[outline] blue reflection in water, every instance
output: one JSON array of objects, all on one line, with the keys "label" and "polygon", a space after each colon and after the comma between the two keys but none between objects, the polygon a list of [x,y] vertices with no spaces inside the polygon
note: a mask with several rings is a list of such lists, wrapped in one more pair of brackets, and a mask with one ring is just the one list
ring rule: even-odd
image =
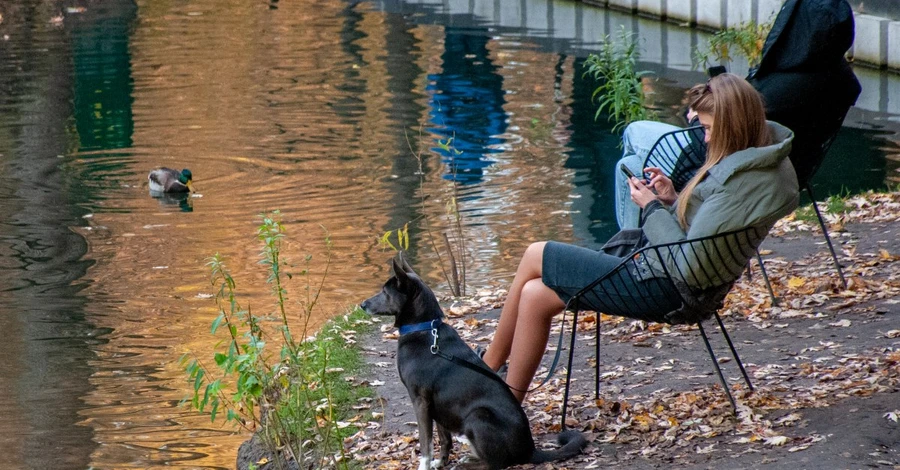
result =
[{"label": "blue reflection in water", "polygon": [[442,137],[441,142],[450,144],[450,150],[438,146],[432,150],[442,155],[442,161],[448,165],[449,171],[443,178],[466,184],[481,182],[484,168],[494,163],[490,155],[502,151],[495,147],[504,142],[502,138],[496,137],[507,131],[506,115],[503,109],[505,102],[501,76],[496,73],[498,68],[489,59],[487,45],[489,39],[483,31],[471,33],[448,27],[446,31],[442,73],[429,75],[427,93],[432,97],[431,108],[431,122],[438,126],[429,130]]}]

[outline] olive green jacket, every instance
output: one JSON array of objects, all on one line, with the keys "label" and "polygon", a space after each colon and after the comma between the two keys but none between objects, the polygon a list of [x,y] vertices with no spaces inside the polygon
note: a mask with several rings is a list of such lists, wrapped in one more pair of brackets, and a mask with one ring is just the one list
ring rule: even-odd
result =
[{"label": "olive green jacket", "polygon": [[[749,148],[730,155],[710,169],[705,179],[698,183],[687,202],[686,220],[689,230],[684,230],[678,222],[674,206],[648,214],[642,228],[650,244],[655,245],[714,235],[753,226],[766,235],[776,221],[798,208],[799,190],[796,174],[789,158],[793,133],[788,128],[770,121],[769,126],[773,140],[770,146]],[[688,268],[713,263],[719,274],[731,281],[739,277],[748,259],[735,259],[725,263],[697,259],[698,254],[688,254],[666,260],[667,269],[684,271]],[[721,284],[721,277],[697,275],[688,283],[695,287],[707,287]],[[755,252],[763,237],[744,238],[741,242],[740,252]],[[658,260],[651,260],[650,265],[657,274],[663,274]],[[714,248],[724,251],[730,247],[719,246]]]}]

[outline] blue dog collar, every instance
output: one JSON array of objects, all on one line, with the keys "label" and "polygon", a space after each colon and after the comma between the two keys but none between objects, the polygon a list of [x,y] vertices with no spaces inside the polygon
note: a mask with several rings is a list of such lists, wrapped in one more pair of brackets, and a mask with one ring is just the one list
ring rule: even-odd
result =
[{"label": "blue dog collar", "polygon": [[404,335],[415,332],[434,329],[442,323],[440,319],[434,319],[436,320],[409,325],[404,325],[399,327],[399,334]]}]

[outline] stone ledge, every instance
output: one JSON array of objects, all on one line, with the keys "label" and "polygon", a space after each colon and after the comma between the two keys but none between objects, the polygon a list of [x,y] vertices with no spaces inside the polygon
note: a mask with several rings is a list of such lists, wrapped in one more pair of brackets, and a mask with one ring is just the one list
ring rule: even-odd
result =
[{"label": "stone ledge", "polygon": [[[717,30],[738,25],[743,22],[749,21],[764,22],[773,19],[783,4],[782,0],[590,0],[580,0],[583,4],[615,9],[680,23],[684,23],[704,29]],[[851,54],[857,62],[878,68],[887,67],[900,72],[900,21],[884,17],[855,12],[856,26],[856,37]],[[900,5],[896,15],[900,18]]]}]

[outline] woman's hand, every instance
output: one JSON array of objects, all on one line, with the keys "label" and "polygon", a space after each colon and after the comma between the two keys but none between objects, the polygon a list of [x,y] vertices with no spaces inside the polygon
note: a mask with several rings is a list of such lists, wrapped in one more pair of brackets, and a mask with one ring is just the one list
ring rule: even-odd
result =
[{"label": "woman's hand", "polygon": [[678,195],[670,178],[665,175],[660,168],[654,167],[649,167],[644,169],[644,172],[649,173],[652,175],[649,181],[649,185],[655,192],[658,199],[665,204],[671,206],[676,200]]},{"label": "woman's hand", "polygon": [[653,191],[649,186],[645,185],[643,181],[635,177],[627,178],[630,188],[630,193],[632,201],[636,203],[639,207],[643,208],[652,201],[658,199],[657,195]]}]

